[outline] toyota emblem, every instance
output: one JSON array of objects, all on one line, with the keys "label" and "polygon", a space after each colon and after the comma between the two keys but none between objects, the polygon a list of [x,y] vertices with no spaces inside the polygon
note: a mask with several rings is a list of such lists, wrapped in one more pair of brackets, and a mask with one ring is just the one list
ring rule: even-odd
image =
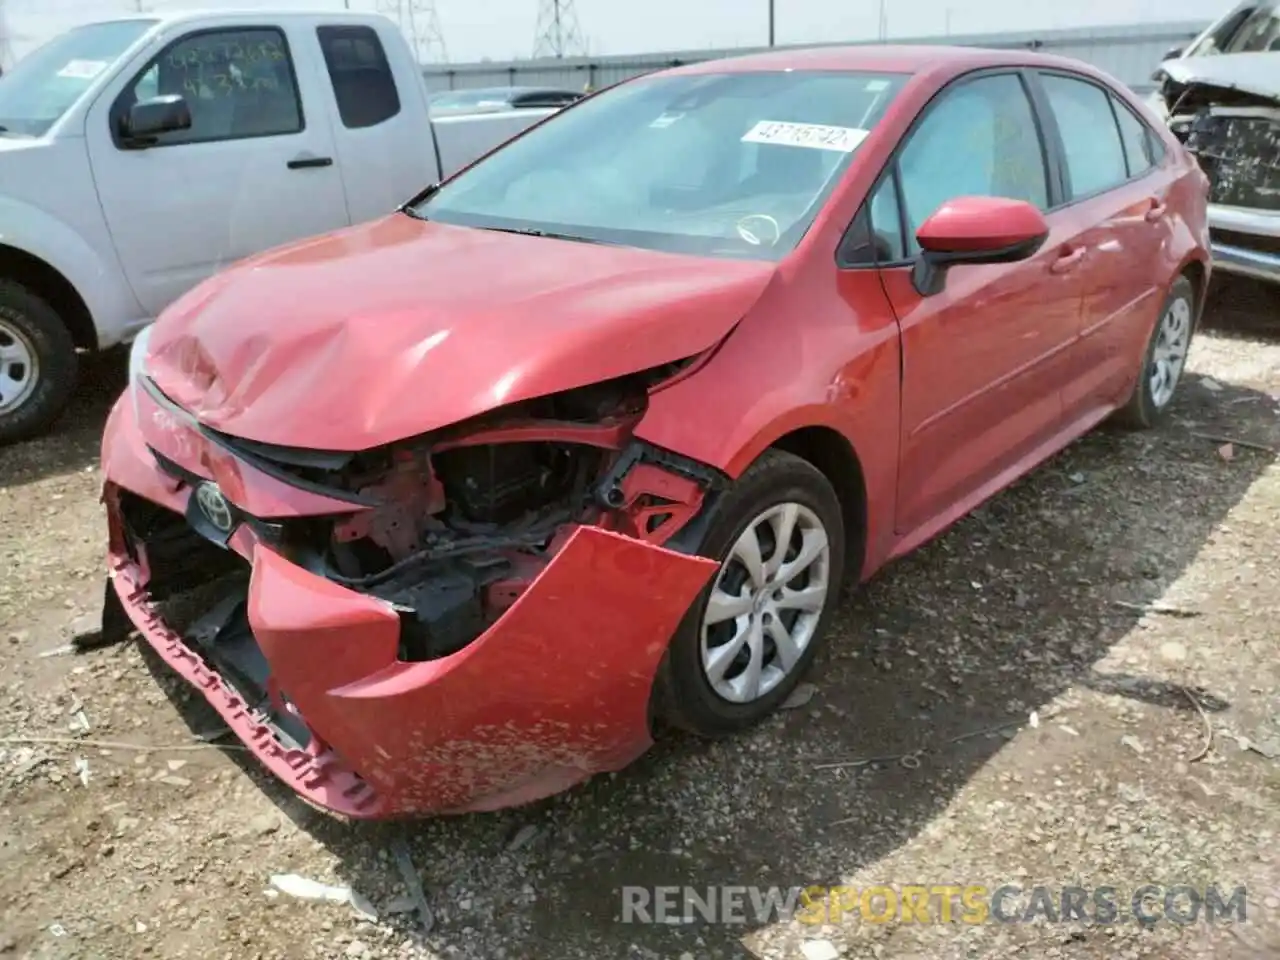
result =
[{"label": "toyota emblem", "polygon": [[201,511],[215,529],[222,533],[228,533],[232,529],[234,521],[231,506],[216,484],[204,483],[197,488],[196,495],[198,505]]}]

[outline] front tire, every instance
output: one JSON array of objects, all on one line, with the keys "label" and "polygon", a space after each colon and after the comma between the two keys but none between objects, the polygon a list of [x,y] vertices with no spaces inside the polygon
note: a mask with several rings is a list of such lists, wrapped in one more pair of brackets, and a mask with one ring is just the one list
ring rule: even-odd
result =
[{"label": "front tire", "polygon": [[1170,289],[1145,351],[1134,391],[1125,407],[1117,412],[1116,421],[1126,428],[1143,430],[1155,427],[1166,415],[1182,379],[1194,329],[1196,299],[1194,287],[1186,276],[1179,276]]},{"label": "front tire", "polygon": [[725,736],[753,726],[775,711],[807,673],[826,635],[842,584],[845,553],[845,533],[840,503],[829,480],[810,463],[791,454],[771,449],[746,471],[715,506],[699,554],[720,561],[720,569],[689,610],[672,639],[654,682],[654,713],[674,726],[705,736]]},{"label": "front tire", "polygon": [[68,330],[58,315],[45,301],[23,286],[12,281],[0,280],[0,446],[46,432],[63,411],[75,385],[78,367],[76,349]]}]

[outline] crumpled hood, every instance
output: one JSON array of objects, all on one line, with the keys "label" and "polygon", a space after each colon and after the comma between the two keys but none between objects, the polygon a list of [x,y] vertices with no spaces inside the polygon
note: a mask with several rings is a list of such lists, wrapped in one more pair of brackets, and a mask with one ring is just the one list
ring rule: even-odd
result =
[{"label": "crumpled hood", "polygon": [[1177,84],[1203,83],[1228,89],[1235,89],[1259,96],[1280,98],[1280,52],[1221,54],[1198,57],[1172,59],[1161,64],[1161,70]]},{"label": "crumpled hood", "polygon": [[758,298],[775,272],[773,263],[683,256],[440,225],[399,215],[314,239],[247,260],[197,287],[166,310],[152,331],[145,365],[161,391],[210,427],[248,440],[312,449],[355,451],[414,436],[517,401],[581,386],[692,356],[722,339]]}]

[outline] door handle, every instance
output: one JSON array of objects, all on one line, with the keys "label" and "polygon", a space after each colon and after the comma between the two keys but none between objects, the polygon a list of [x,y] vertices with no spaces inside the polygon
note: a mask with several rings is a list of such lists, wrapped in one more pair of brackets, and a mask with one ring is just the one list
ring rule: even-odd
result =
[{"label": "door handle", "polygon": [[1166,203],[1157,198],[1153,198],[1151,207],[1144,216],[1145,220],[1150,223],[1154,223],[1161,219],[1166,213],[1168,208]]},{"label": "door handle", "polygon": [[288,169],[299,169],[325,167],[333,165],[333,159],[329,157],[311,157],[307,158],[296,158],[287,162]]},{"label": "door handle", "polygon": [[1079,264],[1086,254],[1086,247],[1079,247],[1072,250],[1064,251],[1050,266],[1051,272],[1058,274],[1065,273],[1069,271]]}]

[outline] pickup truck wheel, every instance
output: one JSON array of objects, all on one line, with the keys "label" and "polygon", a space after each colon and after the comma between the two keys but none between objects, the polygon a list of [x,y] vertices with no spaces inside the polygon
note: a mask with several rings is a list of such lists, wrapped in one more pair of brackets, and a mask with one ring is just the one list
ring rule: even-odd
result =
[{"label": "pickup truck wheel", "polygon": [[827,478],[809,462],[783,451],[769,450],[744,473],[716,506],[698,554],[720,561],[720,569],[689,610],[672,639],[655,679],[651,712],[668,723],[703,736],[723,736],[751,727],[776,710],[807,673],[827,632],[842,584],[845,533],[839,499]]},{"label": "pickup truck wheel", "polygon": [[0,444],[7,444],[34,436],[47,430],[62,412],[74,387],[78,368],[76,349],[69,332],[57,314],[46,302],[18,283],[0,279]]},{"label": "pickup truck wheel", "polygon": [[1131,429],[1145,430],[1156,426],[1168,411],[1183,375],[1194,329],[1196,299],[1194,287],[1186,276],[1179,276],[1170,289],[1143,355],[1133,394],[1124,408],[1117,412],[1115,420],[1122,426]]}]

